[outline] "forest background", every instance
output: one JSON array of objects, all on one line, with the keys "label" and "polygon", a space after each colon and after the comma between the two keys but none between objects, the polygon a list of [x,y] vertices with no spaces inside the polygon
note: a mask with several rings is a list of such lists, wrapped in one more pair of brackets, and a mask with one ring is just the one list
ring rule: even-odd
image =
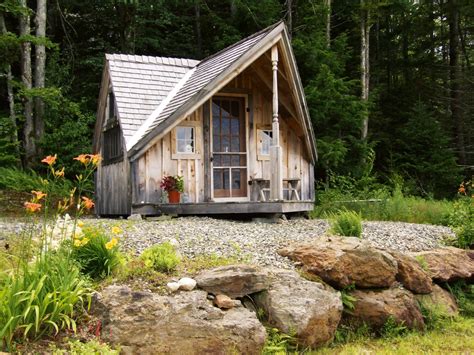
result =
[{"label": "forest background", "polygon": [[124,53],[201,59],[283,18],[288,26],[317,139],[319,158],[315,174],[320,188],[349,188],[361,191],[375,186],[402,185],[405,193],[426,197],[449,198],[457,193],[460,182],[473,175],[474,166],[474,2],[469,0],[161,0],[35,0],[3,0],[0,4],[0,169],[33,169],[41,174],[40,157],[56,153],[72,178],[79,167],[71,159],[79,154],[90,152],[97,100],[106,53]]}]

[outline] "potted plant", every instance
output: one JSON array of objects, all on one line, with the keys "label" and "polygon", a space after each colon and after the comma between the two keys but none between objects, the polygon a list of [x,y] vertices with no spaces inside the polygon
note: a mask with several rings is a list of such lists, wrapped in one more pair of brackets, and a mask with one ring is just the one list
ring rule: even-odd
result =
[{"label": "potted plant", "polygon": [[182,176],[175,175],[175,176],[167,175],[162,178],[160,185],[161,189],[165,190],[168,193],[169,203],[180,203],[180,195],[184,190],[184,181]]}]

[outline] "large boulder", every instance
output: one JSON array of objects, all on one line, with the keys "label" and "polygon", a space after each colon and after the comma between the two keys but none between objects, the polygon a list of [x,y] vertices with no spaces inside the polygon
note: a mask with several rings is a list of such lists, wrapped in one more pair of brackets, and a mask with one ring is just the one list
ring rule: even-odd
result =
[{"label": "large boulder", "polygon": [[431,293],[433,289],[431,277],[428,274],[420,265],[420,264],[415,258],[399,253],[400,252],[391,251],[390,254],[394,257],[397,262],[398,266],[398,272],[396,276],[397,281],[401,282],[405,288],[415,293],[420,294],[426,294]]},{"label": "large boulder", "polygon": [[201,354],[205,353],[224,354],[231,352],[250,354],[260,354],[266,338],[266,332],[254,313],[242,307],[232,309],[225,311],[213,306],[207,298],[207,293],[199,290],[178,293],[171,296],[164,296],[148,292],[135,292],[126,286],[109,286],[96,296],[93,303],[93,311],[102,321],[102,339],[115,345],[120,345],[124,354]]},{"label": "large boulder", "polygon": [[258,267],[249,265],[229,265],[203,271],[195,277],[198,287],[212,294],[224,294],[232,298],[240,297],[264,290],[269,286],[269,279],[267,273]]},{"label": "large boulder", "polygon": [[299,343],[305,347],[315,347],[327,344],[333,339],[342,314],[343,307],[340,294],[329,287],[326,287],[320,283],[308,281],[299,276],[297,272],[286,270],[272,270],[271,273],[274,277],[268,290],[258,293],[253,297],[257,307],[264,310],[270,324],[286,333],[294,332]]},{"label": "large boulder", "polygon": [[445,247],[436,249],[414,253],[411,254],[416,257],[427,265],[432,278],[436,282],[449,282],[461,279],[470,279],[474,278],[474,260],[471,256],[471,252],[462,249],[451,247]]},{"label": "large boulder", "polygon": [[351,291],[351,295],[357,300],[354,303],[354,308],[351,312],[344,315],[345,320],[353,324],[366,324],[378,332],[390,318],[396,323],[411,329],[424,329],[424,322],[422,314],[417,302],[413,294],[406,290],[401,288],[392,288],[378,291],[360,290]]},{"label": "large boulder", "polygon": [[397,273],[397,261],[387,252],[371,247],[368,242],[354,237],[339,237],[331,236],[331,237],[315,239],[311,244],[302,245],[286,248],[279,250],[279,254],[288,257],[293,260],[303,264],[303,270],[318,275],[322,280],[335,287],[341,289],[354,284],[359,288],[375,288],[390,287],[395,281],[395,277]]},{"label": "large boulder", "polygon": [[459,315],[459,309],[456,301],[454,297],[451,293],[446,290],[435,284],[433,285],[433,289],[432,293],[428,294],[420,294],[415,296],[418,301],[419,301],[420,305],[428,311],[439,316],[446,316],[453,317]]}]

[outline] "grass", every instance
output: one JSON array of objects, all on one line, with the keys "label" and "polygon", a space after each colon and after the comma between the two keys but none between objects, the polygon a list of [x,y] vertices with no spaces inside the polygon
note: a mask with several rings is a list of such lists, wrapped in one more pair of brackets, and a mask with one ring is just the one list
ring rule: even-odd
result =
[{"label": "grass", "polygon": [[383,338],[373,339],[362,336],[349,343],[328,347],[312,352],[312,354],[401,354],[419,354],[434,353],[438,354],[461,353],[471,353],[474,348],[474,319],[459,317],[451,321],[445,323],[444,327],[428,331],[424,333],[416,332],[410,332],[403,336],[397,336],[389,338]]}]

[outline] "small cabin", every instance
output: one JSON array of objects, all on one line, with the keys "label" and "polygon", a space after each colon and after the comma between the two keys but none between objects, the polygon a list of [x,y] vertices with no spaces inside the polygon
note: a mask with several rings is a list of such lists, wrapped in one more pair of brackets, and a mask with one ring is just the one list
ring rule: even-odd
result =
[{"label": "small cabin", "polygon": [[[201,61],[189,59],[115,54],[107,54],[100,92],[94,138],[94,152],[103,155],[96,174],[96,213],[101,216],[140,214],[155,215],[166,213],[183,215],[212,214],[277,214],[309,211],[313,209],[315,195],[314,182],[314,166],[317,156],[314,133],[286,27],[282,21],[250,36]],[[160,187],[161,178],[168,175],[183,176],[184,188],[179,203],[169,203],[167,196]]]}]

